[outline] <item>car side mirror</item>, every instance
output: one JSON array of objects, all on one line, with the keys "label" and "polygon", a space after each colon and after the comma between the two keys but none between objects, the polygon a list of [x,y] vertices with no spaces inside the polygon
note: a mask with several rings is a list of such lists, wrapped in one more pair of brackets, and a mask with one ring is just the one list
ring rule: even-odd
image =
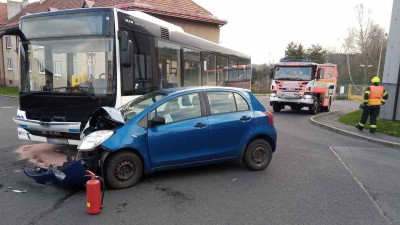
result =
[{"label": "car side mirror", "polygon": [[129,40],[128,32],[126,31],[121,31],[120,34],[120,55],[121,65],[126,68],[131,67],[132,63],[131,59],[132,57],[132,52],[133,44],[131,40]]},{"label": "car side mirror", "polygon": [[165,118],[160,116],[155,116],[150,122],[151,127],[152,126],[163,125],[165,124]]}]

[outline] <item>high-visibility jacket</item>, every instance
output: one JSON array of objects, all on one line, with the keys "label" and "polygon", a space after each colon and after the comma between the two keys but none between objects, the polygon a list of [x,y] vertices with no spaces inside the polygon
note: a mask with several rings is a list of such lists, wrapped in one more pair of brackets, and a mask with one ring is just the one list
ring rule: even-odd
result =
[{"label": "high-visibility jacket", "polygon": [[378,106],[382,105],[382,104],[381,100],[384,94],[384,87],[382,86],[377,86],[371,85],[369,89],[370,93],[369,94],[368,102],[367,104],[371,106]]}]

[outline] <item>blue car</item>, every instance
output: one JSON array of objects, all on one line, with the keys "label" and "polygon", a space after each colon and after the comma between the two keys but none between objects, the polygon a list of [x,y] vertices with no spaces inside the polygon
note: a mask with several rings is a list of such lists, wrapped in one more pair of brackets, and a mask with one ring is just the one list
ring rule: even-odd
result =
[{"label": "blue car", "polygon": [[249,90],[224,87],[190,87],[165,89],[152,92],[137,98],[118,109],[105,107],[96,111],[90,119],[88,128],[84,131],[85,135],[78,147],[78,158],[83,161],[85,168],[101,173],[110,187],[117,189],[127,188],[136,185],[143,174],[149,174],[157,171],[217,163],[229,161],[242,160],[244,165],[251,170],[264,170],[269,164],[276,147],[277,137],[273,122],[273,117]]}]

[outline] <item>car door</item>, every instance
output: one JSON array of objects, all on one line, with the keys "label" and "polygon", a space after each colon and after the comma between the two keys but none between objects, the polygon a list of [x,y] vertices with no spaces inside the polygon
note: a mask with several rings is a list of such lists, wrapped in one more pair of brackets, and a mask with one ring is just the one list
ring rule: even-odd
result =
[{"label": "car door", "polygon": [[213,159],[234,157],[238,155],[247,143],[253,124],[254,118],[254,114],[245,98],[241,95],[237,93],[224,91],[206,91],[210,113],[208,117],[209,129],[209,147],[210,155]]},{"label": "car door", "polygon": [[149,114],[149,121],[155,116],[161,116],[165,118],[165,124],[148,128],[148,142],[150,159],[153,168],[159,168],[202,161],[207,160],[208,136],[208,122],[205,113],[204,103],[202,99],[201,91],[196,93],[186,94],[173,98],[158,107]]}]

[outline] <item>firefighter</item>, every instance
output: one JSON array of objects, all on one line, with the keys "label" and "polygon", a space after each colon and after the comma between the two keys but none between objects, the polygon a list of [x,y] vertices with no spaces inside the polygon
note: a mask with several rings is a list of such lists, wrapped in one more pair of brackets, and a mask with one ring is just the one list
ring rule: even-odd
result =
[{"label": "firefighter", "polygon": [[371,80],[372,85],[368,87],[364,93],[364,102],[360,105],[360,109],[364,109],[363,110],[360,121],[356,128],[362,131],[369,116],[370,118],[370,128],[369,133],[376,133],[377,124],[376,119],[379,114],[381,105],[385,104],[388,97],[388,93],[384,89],[384,87],[379,85],[380,81],[380,77],[373,77]]}]

